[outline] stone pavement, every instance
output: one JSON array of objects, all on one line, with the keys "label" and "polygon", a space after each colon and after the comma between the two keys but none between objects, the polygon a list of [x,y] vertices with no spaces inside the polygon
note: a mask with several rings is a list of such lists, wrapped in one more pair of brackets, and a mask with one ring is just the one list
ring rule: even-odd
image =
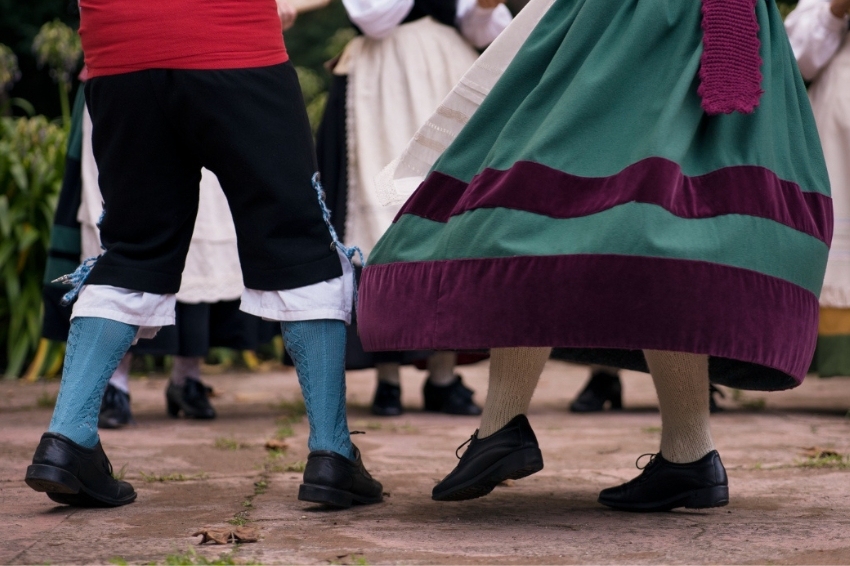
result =
[{"label": "stone pavement", "polygon": [[[209,423],[170,419],[164,414],[163,377],[132,380],[133,403],[138,425],[125,430],[102,432],[102,440],[113,463],[139,491],[136,503],[117,509],[74,509],[57,505],[26,487],[21,478],[51,412],[48,406],[58,384],[0,382],[0,564],[185,563],[342,564],[406,563],[411,564],[697,563],[850,564],[850,464],[846,458],[809,458],[806,448],[830,449],[841,455],[850,454],[850,379],[810,379],[797,390],[780,393],[727,393],[724,412],[712,418],[715,439],[730,476],[731,504],[721,509],[651,514],[630,514],[608,510],[595,502],[599,490],[634,477],[636,456],[658,450],[660,421],[649,376],[628,372],[623,376],[626,410],[615,414],[572,415],[564,410],[586,377],[586,369],[553,361],[548,363],[529,414],[542,446],[546,467],[538,474],[497,489],[488,497],[464,503],[438,503],[430,500],[430,488],[456,464],[454,450],[474,431],[478,419],[420,413],[423,372],[403,370],[404,403],[410,410],[401,417],[378,419],[367,412],[374,381],[370,371],[348,373],[351,428],[368,433],[355,437],[370,471],[385,484],[386,503],[331,513],[296,501],[301,469],[306,456],[306,421],[289,424],[299,395],[294,371],[278,367],[267,373],[210,375],[204,378],[221,393],[214,401],[221,417]],[[200,527],[228,527],[228,521],[258,530],[260,542],[237,546],[196,546],[199,538],[190,536]],[[461,370],[481,402],[486,394],[487,361]],[[287,437],[288,450],[276,455],[263,447],[274,436]]]}]

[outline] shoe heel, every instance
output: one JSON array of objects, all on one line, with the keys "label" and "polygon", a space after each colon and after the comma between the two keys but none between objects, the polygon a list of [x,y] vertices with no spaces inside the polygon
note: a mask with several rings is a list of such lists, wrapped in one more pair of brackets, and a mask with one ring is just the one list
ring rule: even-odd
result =
[{"label": "shoe heel", "polygon": [[622,410],[623,405],[622,402],[622,397],[621,393],[615,393],[609,398],[610,404],[610,410]]},{"label": "shoe heel", "polygon": [[333,488],[311,484],[301,484],[299,488],[298,500],[321,504],[341,508],[348,508],[352,506],[353,502],[353,498],[351,493]]},{"label": "shoe heel", "polygon": [[689,495],[684,505],[687,508],[694,509],[698,509],[720,507],[727,505],[729,501],[729,497],[728,486],[715,486],[713,487],[701,489],[694,492]]},{"label": "shoe heel", "polygon": [[167,413],[170,417],[175,418],[179,418],[180,405],[177,403],[167,398]]},{"label": "shoe heel", "polygon": [[542,454],[538,448],[527,448],[521,452],[510,457],[510,466],[515,469],[511,473],[507,474],[507,479],[518,480],[529,476],[542,470],[544,466],[543,463]]},{"label": "shoe heel", "polygon": [[34,490],[40,492],[70,494],[76,494],[80,492],[82,485],[78,479],[72,474],[66,470],[52,466],[40,464],[35,464],[28,466],[25,478],[26,484]]}]

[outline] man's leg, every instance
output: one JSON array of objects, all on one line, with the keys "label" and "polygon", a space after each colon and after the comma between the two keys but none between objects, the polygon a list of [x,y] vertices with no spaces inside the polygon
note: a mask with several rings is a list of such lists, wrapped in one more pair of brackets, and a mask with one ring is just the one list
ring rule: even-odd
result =
[{"label": "man's leg", "polygon": [[317,168],[308,118],[294,68],[290,63],[257,69],[240,69],[214,73],[194,72],[181,75],[177,95],[193,112],[189,125],[203,135],[202,163],[217,175],[230,205],[238,238],[238,247],[246,290],[241,309],[265,319],[281,321],[287,348],[294,361],[303,392],[311,429],[310,452],[299,499],[345,508],[354,503],[374,503],[382,500],[382,486],[365,471],[357,448],[351,444],[346,420],[344,379],[345,323],[350,322],[353,293],[353,271],[348,260],[338,253],[313,179]]},{"label": "man's leg", "polygon": [[198,206],[200,166],[175,130],[176,124],[162,103],[162,95],[169,87],[165,71],[144,71],[96,78],[86,83],[86,99],[92,118],[92,149],[99,169],[98,182],[105,212],[101,225],[101,241],[106,251],[98,258],[87,275],[74,308],[72,330],[60,394],[50,431],[44,434],[27,473],[26,483],[38,491],[44,491],[55,501],[75,505],[117,506],[132,502],[136,495],[129,483],[112,479],[110,464],[97,438],[97,413],[107,381],[135,337],[149,337],[158,327],[174,323],[175,300]]}]

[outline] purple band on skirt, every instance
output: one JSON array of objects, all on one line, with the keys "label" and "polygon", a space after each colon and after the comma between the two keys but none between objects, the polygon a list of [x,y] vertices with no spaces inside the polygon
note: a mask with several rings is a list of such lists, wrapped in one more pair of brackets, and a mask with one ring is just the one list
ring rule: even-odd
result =
[{"label": "purple band on skirt", "polygon": [[759,28],[755,13],[755,0],[702,0],[703,51],[699,75],[701,82],[698,92],[702,99],[702,107],[709,114],[726,114],[734,112],[751,113],[758,105],[762,90],[760,86],[762,79],[760,68],[762,62],[759,54],[760,42],[758,38]]},{"label": "purple band on skirt", "polygon": [[648,257],[591,254],[566,256],[528,256],[383,264],[364,268],[358,313],[360,335],[365,349],[375,351],[417,349],[480,349],[517,346],[556,346],[574,348],[657,349],[708,354],[774,368],[802,382],[814,352],[818,321],[818,299],[813,294],[786,281],[752,271],[705,262]]},{"label": "purple band on skirt", "polygon": [[521,161],[506,171],[487,169],[475,176],[470,184],[436,171],[432,172],[420,188],[407,201],[397,216],[409,214],[445,223],[452,217],[475,209],[499,207],[536,213],[555,218],[573,218],[598,213],[629,201],[658,205],[677,216],[690,219],[707,218],[729,214],[741,214],[772,220],[814,237],[829,245],[832,239],[833,221],[831,198],[818,193],[801,191],[797,183],[781,180],[767,168],[754,166],[727,167],[701,176],[685,177],[677,164],[666,159],[655,157],[642,160],[609,177],[582,177],[562,172],[538,163]]}]

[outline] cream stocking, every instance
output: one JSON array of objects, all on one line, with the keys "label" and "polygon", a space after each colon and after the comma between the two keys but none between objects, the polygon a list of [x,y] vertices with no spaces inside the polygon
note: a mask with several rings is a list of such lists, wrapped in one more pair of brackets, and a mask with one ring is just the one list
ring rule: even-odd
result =
[{"label": "cream stocking", "polygon": [[710,432],[708,356],[668,351],[643,350],[657,391],[662,421],[661,453],[666,460],[677,463],[689,463],[700,459],[714,448]]},{"label": "cream stocking", "polygon": [[526,413],[543,368],[551,352],[551,348],[524,348],[493,348],[491,354],[488,392],[479,431],[479,438],[484,438],[499,430],[517,415]]}]

